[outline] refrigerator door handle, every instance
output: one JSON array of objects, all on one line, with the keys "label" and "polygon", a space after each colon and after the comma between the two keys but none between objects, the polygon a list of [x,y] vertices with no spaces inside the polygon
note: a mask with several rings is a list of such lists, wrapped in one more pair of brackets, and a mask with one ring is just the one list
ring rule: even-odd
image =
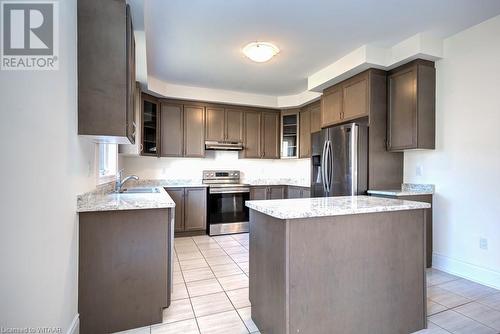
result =
[{"label": "refrigerator door handle", "polygon": [[325,178],[326,170],[326,153],[327,141],[325,141],[323,147],[321,158],[321,168],[320,170],[322,183],[323,187],[323,191],[326,193],[327,192],[326,181],[326,176]]},{"label": "refrigerator door handle", "polygon": [[327,177],[328,192],[330,196],[331,189],[331,186],[333,174],[333,157],[332,146],[332,142],[329,140],[327,143],[327,166],[328,166],[326,178]]}]

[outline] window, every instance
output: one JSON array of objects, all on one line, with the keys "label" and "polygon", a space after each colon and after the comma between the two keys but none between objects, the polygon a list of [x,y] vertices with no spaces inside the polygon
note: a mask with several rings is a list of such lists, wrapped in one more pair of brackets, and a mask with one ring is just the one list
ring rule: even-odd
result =
[{"label": "window", "polygon": [[116,144],[97,144],[97,159],[98,165],[97,172],[98,184],[106,183],[112,181],[115,176],[117,172],[117,157],[118,157]]}]

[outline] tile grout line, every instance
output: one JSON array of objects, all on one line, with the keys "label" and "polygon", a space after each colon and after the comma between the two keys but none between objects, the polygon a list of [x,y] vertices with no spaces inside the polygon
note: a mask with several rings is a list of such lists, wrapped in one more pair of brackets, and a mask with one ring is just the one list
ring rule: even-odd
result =
[{"label": "tile grout line", "polygon": [[[190,293],[187,286],[187,282],[185,280],[183,270],[181,266],[180,265],[180,260],[179,260],[177,251],[176,249],[176,253],[178,260],[180,269],[186,291],[188,295],[188,299],[190,303],[191,309],[192,310],[196,325],[198,329],[198,332],[201,334],[201,330],[198,323],[194,309],[192,302]],[[191,236],[190,238],[191,240],[196,246],[198,248],[193,238]],[[174,249],[175,247],[175,240],[174,242]]]},{"label": "tile grout line", "polygon": [[[228,295],[226,290],[224,288],[220,282],[218,278],[213,271],[212,267],[209,263],[209,266],[210,270],[214,273],[215,278],[221,287],[224,293],[228,299],[239,318],[242,322],[248,333],[251,333],[245,322],[239,313],[238,310],[233,303],[231,299]],[[229,255],[221,244],[215,239],[213,239],[220,247],[224,253],[231,258],[232,261],[239,267],[237,262]],[[230,236],[231,238],[232,239],[239,243],[237,240]],[[206,259],[203,253],[202,254],[206,262]],[[195,241],[196,246],[199,250],[198,246]],[[231,276],[233,275],[228,275]]]}]

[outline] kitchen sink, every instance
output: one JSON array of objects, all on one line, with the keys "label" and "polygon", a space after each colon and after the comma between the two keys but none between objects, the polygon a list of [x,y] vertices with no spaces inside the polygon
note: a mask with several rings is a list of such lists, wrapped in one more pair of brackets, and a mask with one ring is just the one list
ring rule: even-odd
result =
[{"label": "kitchen sink", "polygon": [[160,189],[156,187],[144,187],[138,188],[140,187],[136,188],[129,188],[125,189],[120,193],[123,194],[132,194],[151,193],[159,193],[160,191]]}]

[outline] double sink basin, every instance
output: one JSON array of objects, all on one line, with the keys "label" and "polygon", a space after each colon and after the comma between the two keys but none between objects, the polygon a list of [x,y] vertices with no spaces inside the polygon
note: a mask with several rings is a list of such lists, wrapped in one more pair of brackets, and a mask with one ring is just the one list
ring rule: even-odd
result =
[{"label": "double sink basin", "polygon": [[157,187],[139,187],[135,188],[126,188],[119,192],[119,194],[147,194],[160,193],[160,189]]}]

